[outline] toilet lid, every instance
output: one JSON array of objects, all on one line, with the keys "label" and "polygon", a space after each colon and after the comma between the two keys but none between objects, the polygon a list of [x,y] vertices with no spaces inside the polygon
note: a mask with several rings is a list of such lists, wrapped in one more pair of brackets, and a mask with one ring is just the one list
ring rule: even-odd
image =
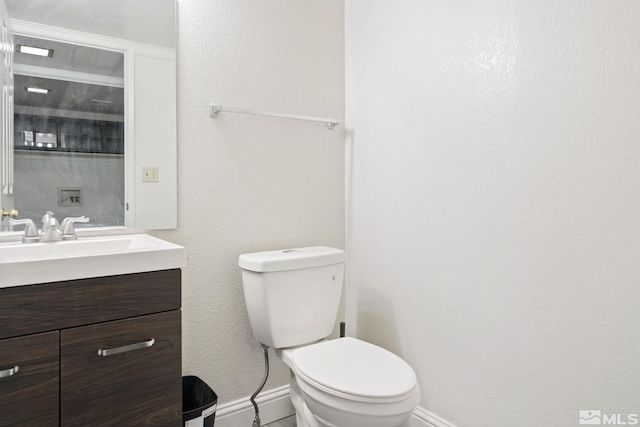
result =
[{"label": "toilet lid", "polygon": [[403,360],[391,352],[372,344],[349,337],[345,337],[299,348],[293,351],[293,364],[297,373],[321,385],[337,391],[358,396],[369,397],[394,397],[403,395],[411,391],[415,387],[416,377],[412,368]]}]

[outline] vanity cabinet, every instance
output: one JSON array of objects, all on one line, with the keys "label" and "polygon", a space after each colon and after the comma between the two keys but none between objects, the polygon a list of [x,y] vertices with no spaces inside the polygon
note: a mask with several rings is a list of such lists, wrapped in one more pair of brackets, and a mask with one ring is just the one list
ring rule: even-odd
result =
[{"label": "vanity cabinet", "polygon": [[2,426],[41,427],[132,426],[181,427],[181,282],[179,269],[4,288],[0,289],[0,372],[6,372],[0,380],[0,422]]},{"label": "vanity cabinet", "polygon": [[59,371],[59,332],[44,333],[2,340],[0,342],[0,425],[7,426],[25,426],[36,425],[45,427],[58,426],[59,413],[58,409]]}]

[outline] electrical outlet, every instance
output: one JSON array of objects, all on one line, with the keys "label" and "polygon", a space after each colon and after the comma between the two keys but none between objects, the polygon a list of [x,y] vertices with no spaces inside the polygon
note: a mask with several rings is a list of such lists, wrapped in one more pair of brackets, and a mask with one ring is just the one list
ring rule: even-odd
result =
[{"label": "electrical outlet", "polygon": [[143,167],[142,170],[142,182],[158,182],[159,180],[159,168],[157,167]]}]

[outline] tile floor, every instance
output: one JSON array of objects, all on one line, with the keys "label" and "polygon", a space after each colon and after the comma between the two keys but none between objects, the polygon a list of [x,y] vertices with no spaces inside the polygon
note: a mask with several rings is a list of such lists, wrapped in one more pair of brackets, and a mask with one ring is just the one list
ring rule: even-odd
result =
[{"label": "tile floor", "polygon": [[263,426],[264,427],[296,427],[296,421],[295,416],[291,416],[286,418]]}]

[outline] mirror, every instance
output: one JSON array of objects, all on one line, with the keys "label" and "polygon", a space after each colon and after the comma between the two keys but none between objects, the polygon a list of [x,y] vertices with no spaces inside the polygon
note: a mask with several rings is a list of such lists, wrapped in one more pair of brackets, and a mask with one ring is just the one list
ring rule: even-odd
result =
[{"label": "mirror", "polygon": [[[20,218],[30,218],[38,224],[45,211],[53,210],[58,218],[88,216],[91,226],[125,226],[124,164],[125,157],[124,53],[31,37],[27,37],[15,34],[14,43],[18,48],[14,56],[14,96],[13,205],[20,211]],[[35,54],[20,53],[21,48],[28,51],[35,48],[48,50],[45,57]]]},{"label": "mirror", "polygon": [[[86,215],[92,218],[90,226],[122,226],[150,229],[167,229],[177,227],[177,212],[175,0],[34,0],[5,0],[14,36],[13,45],[47,47],[54,50],[52,56],[41,58],[14,52],[14,100],[15,116],[13,134],[15,149],[11,160],[3,160],[13,168],[13,195],[4,195],[1,201],[4,209],[14,208],[20,210],[20,218],[32,218],[38,223],[44,211],[53,210],[60,221],[63,217]],[[29,87],[49,90],[45,95],[26,92]]]}]

